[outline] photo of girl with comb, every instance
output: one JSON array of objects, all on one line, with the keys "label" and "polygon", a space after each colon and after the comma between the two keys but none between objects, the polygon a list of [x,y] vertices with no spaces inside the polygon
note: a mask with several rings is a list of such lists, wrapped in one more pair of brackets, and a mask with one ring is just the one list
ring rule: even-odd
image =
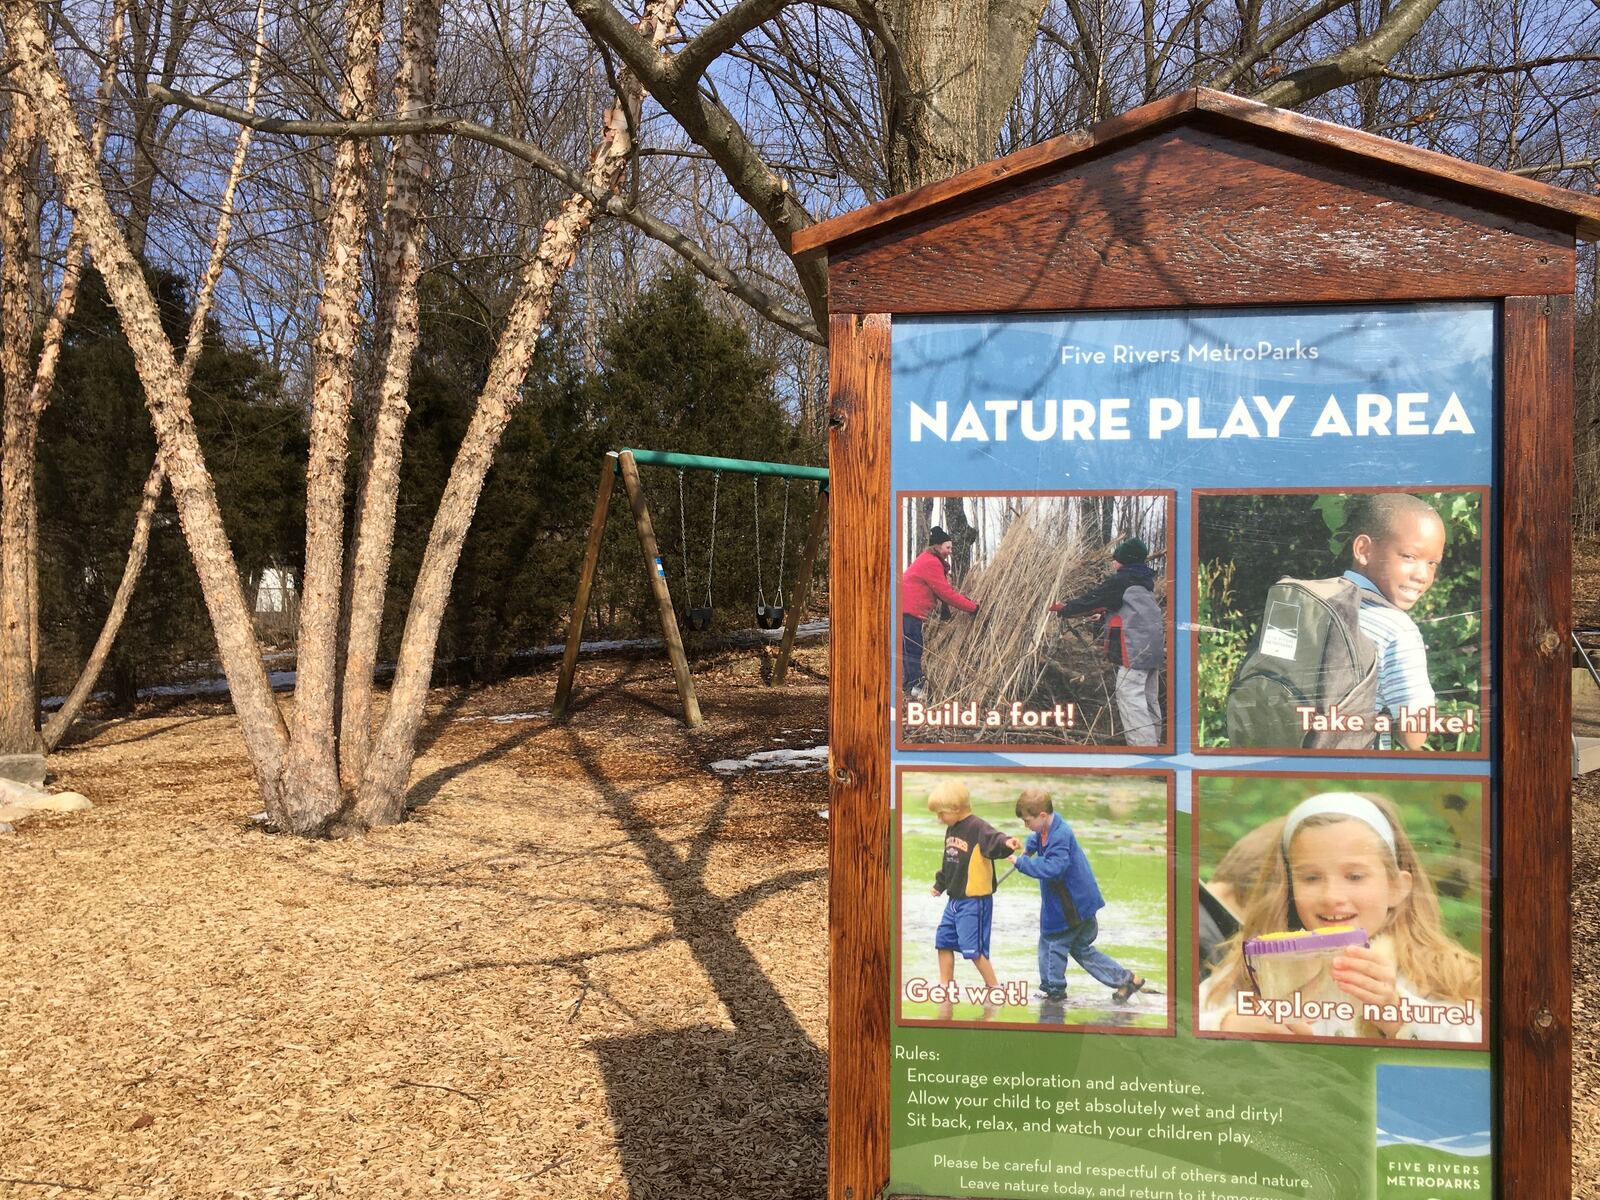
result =
[{"label": "photo of girl with comb", "polygon": [[[1430,866],[1443,877],[1464,853],[1459,845],[1420,855],[1393,798],[1374,790],[1324,790],[1292,804],[1276,837],[1266,844],[1237,931],[1220,947],[1218,965],[1198,984],[1197,1025],[1202,1034],[1478,1044],[1485,1038],[1484,975],[1481,957],[1456,939],[1464,931],[1481,946],[1481,886],[1462,887],[1459,869],[1452,878],[1452,920],[1448,926]],[[1228,810],[1257,787],[1285,784],[1281,779],[1202,777],[1197,790],[1196,816],[1203,844],[1207,824],[1267,817],[1254,803],[1247,814]],[[1409,794],[1420,818],[1437,825],[1446,799],[1458,803],[1464,780],[1393,782]],[[1351,787],[1353,782],[1329,779],[1295,784]],[[1472,787],[1478,813],[1482,812],[1482,788]],[[1266,1002],[1281,1002],[1266,1016]]]}]

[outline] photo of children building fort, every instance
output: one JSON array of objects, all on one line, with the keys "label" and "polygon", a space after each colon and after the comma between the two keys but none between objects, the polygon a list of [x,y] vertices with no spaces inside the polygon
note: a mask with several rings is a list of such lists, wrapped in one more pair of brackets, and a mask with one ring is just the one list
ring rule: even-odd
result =
[{"label": "photo of children building fort", "polygon": [[1116,772],[903,770],[899,777],[899,1018],[902,1023],[1018,1025],[1163,1033],[1172,1029],[1171,776]]},{"label": "photo of children building fort", "polygon": [[903,494],[899,497],[898,560],[895,619],[900,745],[930,746],[1025,745],[1038,749],[1159,748],[1170,746],[1171,570],[1169,551],[1173,493],[1027,493],[958,496]]},{"label": "photo of children building fort", "polygon": [[1377,1043],[1481,1045],[1487,1031],[1484,782],[1467,778],[1314,778],[1271,775],[1199,775],[1195,784],[1195,1022],[1200,1035],[1275,1039],[1360,1039]]},{"label": "photo of children building fort", "polygon": [[1196,746],[1201,749],[1313,751],[1317,752],[1486,754],[1485,492],[1474,489],[1425,492],[1391,491],[1196,494]]}]

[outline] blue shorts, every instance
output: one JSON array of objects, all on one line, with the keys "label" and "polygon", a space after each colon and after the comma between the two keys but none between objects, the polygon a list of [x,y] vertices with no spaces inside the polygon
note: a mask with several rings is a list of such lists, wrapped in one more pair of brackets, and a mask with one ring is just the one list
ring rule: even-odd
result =
[{"label": "blue shorts", "polygon": [[939,950],[958,950],[965,959],[989,958],[993,910],[993,896],[973,898],[948,898],[935,938],[935,948]]}]

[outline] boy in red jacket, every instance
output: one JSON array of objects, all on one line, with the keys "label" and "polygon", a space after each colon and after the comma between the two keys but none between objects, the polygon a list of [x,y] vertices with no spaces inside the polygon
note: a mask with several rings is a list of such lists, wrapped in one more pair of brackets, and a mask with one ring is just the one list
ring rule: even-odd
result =
[{"label": "boy in red jacket", "polygon": [[967,613],[976,613],[978,605],[948,583],[948,561],[953,549],[953,538],[944,530],[936,525],[931,531],[927,549],[917,556],[903,574],[900,590],[900,608],[902,631],[903,684],[908,698],[919,699],[924,695],[922,663],[925,621],[931,616],[936,604],[941,601]]}]

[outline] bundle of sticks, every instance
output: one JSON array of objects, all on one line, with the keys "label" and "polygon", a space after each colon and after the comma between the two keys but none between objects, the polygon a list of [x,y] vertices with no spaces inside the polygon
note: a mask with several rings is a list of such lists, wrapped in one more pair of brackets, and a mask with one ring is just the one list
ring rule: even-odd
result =
[{"label": "bundle of sticks", "polygon": [[[1065,507],[1036,502],[1011,522],[989,562],[963,579],[961,587],[979,605],[977,614],[929,625],[925,664],[929,698],[938,701],[976,702],[981,711],[1033,700],[1048,667],[1060,619],[1049,611],[1051,604],[1085,592],[1107,573],[1109,553],[1098,538],[1071,517]],[[984,738],[983,730],[972,730],[973,737]],[[945,736],[969,731],[943,730]]]}]

